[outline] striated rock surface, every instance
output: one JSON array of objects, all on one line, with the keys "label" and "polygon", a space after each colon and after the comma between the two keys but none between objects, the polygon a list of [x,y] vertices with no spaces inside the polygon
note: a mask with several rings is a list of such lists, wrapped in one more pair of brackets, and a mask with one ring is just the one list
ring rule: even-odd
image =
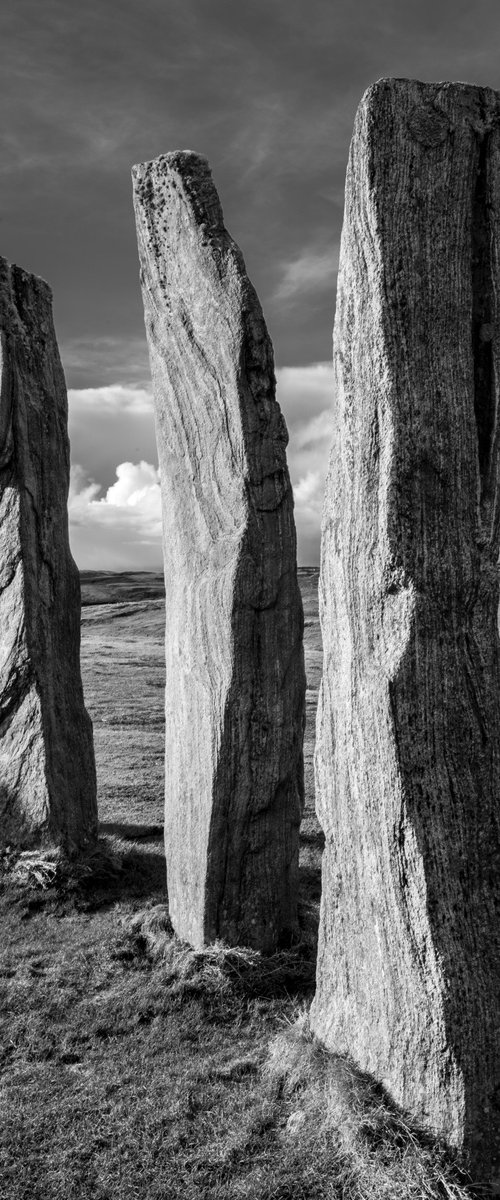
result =
[{"label": "striated rock surface", "polygon": [[178,152],[134,168],[134,194],[145,316],[153,381],[162,492],[166,594],[166,782],[165,837],[170,910],[176,932],[196,947],[217,939],[272,950],[295,929],[297,917],[298,832],[303,800],[304,663],[302,606],[297,580],[293,499],[286,462],[287,431],[275,394],[273,354],[259,301],[249,281],[241,253],[224,228],[222,211],[206,160],[190,152]]},{"label": "striated rock surface", "polygon": [[0,400],[0,844],[23,847],[60,846],[73,853],[93,841],[97,831],[96,783],[91,721],[84,706],[80,672],[80,589],[78,571],[68,548],[67,505],[69,479],[66,388],[52,320],[51,291],[43,281],[0,258],[1,395]]},{"label": "striated rock surface", "polygon": [[320,599],[324,669],[317,723],[316,776],[318,814],[326,836],[317,983],[311,1026],[326,1046],[347,1054],[385,1085],[395,1100],[466,1152],[477,1175],[499,1174],[500,1116],[500,662],[497,626],[500,495],[498,485],[500,146],[500,94],[467,85],[384,80],[367,90],[357,114],[348,167],[334,346],[336,434],[327,482],[323,524]]}]

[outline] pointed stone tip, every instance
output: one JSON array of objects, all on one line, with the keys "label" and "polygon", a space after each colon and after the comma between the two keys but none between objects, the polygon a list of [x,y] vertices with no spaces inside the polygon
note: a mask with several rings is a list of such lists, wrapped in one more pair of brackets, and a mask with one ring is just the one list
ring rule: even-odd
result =
[{"label": "pointed stone tip", "polygon": [[139,179],[154,170],[160,172],[171,170],[177,170],[183,173],[187,170],[195,170],[210,174],[210,166],[206,157],[194,151],[187,149],[167,152],[151,160],[147,160],[132,166],[132,179]]},{"label": "pointed stone tip", "polygon": [[191,150],[178,150],[159,156],[153,160],[135,165],[132,169],[134,207],[141,221],[147,212],[146,222],[152,223],[175,196],[183,196],[183,202],[187,203],[198,225],[209,231],[211,237],[225,236],[223,212],[207,158]]},{"label": "pointed stone tip", "polygon": [[42,277],[21,267],[14,263],[9,262],[4,256],[0,255],[0,287],[5,294],[6,287],[10,295],[13,277],[15,277],[19,286],[26,288],[34,288],[39,294],[43,294],[46,301],[51,304],[53,297],[52,289],[48,282]]}]

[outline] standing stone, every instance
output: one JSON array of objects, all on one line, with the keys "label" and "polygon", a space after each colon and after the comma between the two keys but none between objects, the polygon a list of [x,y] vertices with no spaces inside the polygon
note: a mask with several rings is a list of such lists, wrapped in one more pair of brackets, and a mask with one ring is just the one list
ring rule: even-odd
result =
[{"label": "standing stone", "polygon": [[0,259],[1,396],[0,401],[0,844],[25,849],[37,846],[60,847],[73,854],[93,841],[97,830],[96,783],[91,721],[84,707],[80,670],[80,589],[78,572],[69,550],[67,511],[69,468],[66,388],[52,320],[51,292],[46,282]]},{"label": "standing stone", "polygon": [[134,195],[146,326],[151,362],[162,495],[164,563],[166,586],[166,781],[165,836],[170,912],[176,933],[196,947],[218,939],[270,951],[294,932],[297,920],[298,831],[303,803],[303,738],[305,682],[302,639],[303,615],[296,571],[296,544],[291,487],[286,462],[287,431],[275,394],[273,353],[259,301],[248,278],[241,253],[224,228],[222,211],[206,159],[190,152],[171,153],[134,168]]},{"label": "standing stone", "polygon": [[316,776],[318,814],[326,836],[316,999],[312,1009],[312,1028],[329,1049],[350,1054],[359,1067],[375,1076],[404,1108],[466,1152],[476,1172],[498,1170],[500,1118],[500,661],[497,625],[500,497],[498,483],[500,148],[500,94],[467,85],[384,80],[369,88],[358,109],[348,167],[334,346],[337,434],[330,462],[323,521],[320,597],[324,669],[317,725]]}]

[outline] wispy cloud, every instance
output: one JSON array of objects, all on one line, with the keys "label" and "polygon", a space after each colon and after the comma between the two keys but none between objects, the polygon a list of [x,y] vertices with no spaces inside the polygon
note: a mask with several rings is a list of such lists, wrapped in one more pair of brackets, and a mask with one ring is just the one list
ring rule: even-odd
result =
[{"label": "wispy cloud", "polygon": [[338,264],[339,251],[337,247],[326,247],[305,249],[294,259],[282,265],[281,272],[281,278],[274,293],[274,300],[300,303],[303,294],[318,291],[322,292],[329,289],[333,292]]},{"label": "wispy cloud", "polygon": [[73,168],[81,169],[97,168],[103,172],[116,170],[117,159],[121,159],[136,127],[135,121],[118,114],[108,114],[105,121],[99,113],[70,114],[57,111],[51,112],[49,104],[42,114],[32,114],[28,108],[24,128],[21,123],[22,114],[18,114],[18,131],[7,130],[2,137],[2,154],[0,162],[0,176],[12,175],[41,170],[47,179],[64,169]]},{"label": "wispy cloud", "polygon": [[118,383],[126,387],[137,387],[150,390],[150,369],[145,333],[143,336],[127,337],[108,336],[71,338],[60,341],[60,350],[68,385],[73,389],[81,391],[94,388],[97,392],[102,385],[115,388]]}]

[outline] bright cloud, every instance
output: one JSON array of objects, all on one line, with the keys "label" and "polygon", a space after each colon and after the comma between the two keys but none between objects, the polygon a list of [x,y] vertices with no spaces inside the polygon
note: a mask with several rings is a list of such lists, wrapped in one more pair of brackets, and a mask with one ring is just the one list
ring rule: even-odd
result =
[{"label": "bright cloud", "polygon": [[132,413],[139,414],[152,413],[152,395],[150,389],[128,385],[116,384],[112,386],[74,390],[70,390],[68,394],[69,402],[78,408],[85,409],[87,413],[91,412]]},{"label": "bright cloud", "polygon": [[294,493],[299,565],[314,565],[319,563],[321,516],[326,475],[332,435],[333,369],[331,363],[319,363],[301,367],[286,367],[277,370],[277,397],[286,419],[290,438],[287,452],[288,462]]},{"label": "bright cloud", "polygon": [[161,496],[158,470],[150,463],[142,461],[137,464],[125,461],[116,467],[116,482],[107,489],[104,495],[100,495],[103,489],[93,480],[89,479],[83,467],[78,464],[72,465],[69,504],[70,537],[73,555],[81,569],[134,570],[152,570],[161,568]]},{"label": "bright cloud", "polygon": [[[69,503],[70,527],[72,549],[79,566],[84,569],[158,569],[161,564],[161,504],[151,395],[147,387],[111,385],[103,387],[70,391],[70,431],[73,462]],[[285,416],[289,432],[288,461],[294,491],[299,563],[311,566],[319,561],[320,526],[325,477],[332,434],[332,408],[333,374],[329,362],[299,367],[286,367],[277,370],[277,396]]]},{"label": "bright cloud", "polygon": [[330,412],[332,407],[333,389],[333,368],[331,362],[322,362],[299,367],[279,367],[276,372],[277,388],[277,398],[284,413],[289,431],[297,429],[325,411]]},{"label": "bright cloud", "polygon": [[156,509],[158,505],[160,495],[159,478],[159,472],[149,463],[142,461],[137,465],[127,462],[121,464],[116,468],[117,482],[108,489],[106,495],[106,503],[119,507],[129,506],[133,508],[141,509],[152,501]]},{"label": "bright cloud", "polygon": [[70,389],[68,393],[69,409],[69,431],[72,461],[81,465],[87,473],[87,478],[98,480],[103,488],[110,487],[114,480],[117,463],[130,462],[157,462],[157,455],[151,390],[140,386],[115,384],[96,388]]}]

